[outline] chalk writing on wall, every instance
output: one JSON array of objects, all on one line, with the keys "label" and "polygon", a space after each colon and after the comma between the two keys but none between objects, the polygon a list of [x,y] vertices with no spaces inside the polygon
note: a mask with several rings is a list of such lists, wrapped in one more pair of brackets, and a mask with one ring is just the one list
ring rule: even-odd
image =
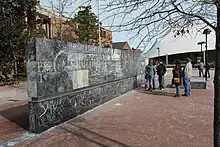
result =
[{"label": "chalk writing on wall", "polygon": [[[131,51],[127,51],[115,49],[105,48],[100,48],[95,46],[91,46],[79,44],[67,43],[61,41],[45,39],[46,38],[33,38],[28,42],[27,55],[27,64],[36,64],[36,68],[32,70],[32,66],[27,66],[28,81],[29,85],[28,89],[28,93],[30,97],[40,98],[55,95],[61,93],[75,90],[89,86],[100,84],[111,81],[116,80],[122,79],[126,77],[132,77],[137,74],[142,74],[141,70],[145,67],[140,67],[143,60],[139,53]],[[133,65],[138,65],[139,67],[135,66]],[[32,91],[35,90],[36,92]]]},{"label": "chalk writing on wall", "polygon": [[30,131],[33,132],[40,132],[66,120],[74,117],[87,111],[108,101],[133,89],[133,78],[127,78],[129,79],[125,79],[108,83],[101,86],[95,86],[92,88],[85,88],[85,90],[77,92],[75,92],[58,96],[53,99],[48,99],[44,101],[34,102],[30,102],[30,118],[29,116],[30,124]]}]

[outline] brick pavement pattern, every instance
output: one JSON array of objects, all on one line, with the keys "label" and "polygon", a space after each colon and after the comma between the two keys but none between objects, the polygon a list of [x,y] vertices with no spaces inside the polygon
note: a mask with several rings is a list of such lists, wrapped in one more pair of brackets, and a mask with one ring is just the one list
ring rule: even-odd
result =
[{"label": "brick pavement pattern", "polygon": [[2,106],[6,104],[11,104],[15,102],[26,100],[28,99],[27,90],[27,83],[20,83],[19,85],[5,86],[0,86],[0,109],[2,109]]},{"label": "brick pavement pattern", "polygon": [[[47,147],[51,146],[64,147],[135,147],[177,147],[175,146],[182,147],[212,147],[212,137],[213,105],[213,89],[212,78],[208,83],[209,90],[192,90],[192,96],[188,98],[183,97],[179,98],[173,98],[174,92],[174,88],[166,88],[165,91],[156,91],[152,93],[145,92],[142,88],[130,92],[111,101],[78,117],[73,119],[39,135],[29,134],[28,131],[28,107],[27,105],[28,99],[26,91],[26,85],[22,84],[9,87],[0,87],[0,147],[14,144],[19,147]],[[168,73],[166,84],[169,84],[171,76]],[[25,137],[28,137],[32,139],[25,140]],[[194,71],[195,76],[198,71]]]},{"label": "brick pavement pattern", "polygon": [[213,118],[213,87],[211,81],[209,81],[209,89],[205,90],[192,90],[192,96],[187,98],[185,97],[173,98],[174,93],[174,89],[168,87],[164,92],[157,91],[152,93],[146,92],[141,88],[130,92],[78,117],[60,125],[49,131],[43,133],[36,137],[16,145],[16,147],[97,147],[178,147],[212,147],[213,137],[212,139],[213,125],[212,126]]}]

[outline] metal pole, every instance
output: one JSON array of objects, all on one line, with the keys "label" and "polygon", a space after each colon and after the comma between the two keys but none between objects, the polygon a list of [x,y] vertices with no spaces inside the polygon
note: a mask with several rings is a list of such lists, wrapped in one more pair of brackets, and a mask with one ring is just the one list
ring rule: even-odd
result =
[{"label": "metal pole", "polygon": [[202,42],[201,44],[201,54],[202,52]]},{"label": "metal pole", "polygon": [[166,67],[168,64],[168,54],[166,54]]},{"label": "metal pole", "polygon": [[101,47],[101,33],[100,20],[100,16],[99,7],[100,3],[99,5],[99,0],[97,0],[98,14],[98,37],[99,47]]},{"label": "metal pole", "polygon": [[205,63],[205,51],[204,53],[202,48],[203,44],[201,42],[201,60],[203,60],[204,65]]},{"label": "metal pole", "polygon": [[205,60],[206,65],[205,78],[206,82],[207,80],[207,67],[208,63],[207,58],[207,35],[209,34],[205,34],[206,36],[206,45],[205,58],[206,62]]}]

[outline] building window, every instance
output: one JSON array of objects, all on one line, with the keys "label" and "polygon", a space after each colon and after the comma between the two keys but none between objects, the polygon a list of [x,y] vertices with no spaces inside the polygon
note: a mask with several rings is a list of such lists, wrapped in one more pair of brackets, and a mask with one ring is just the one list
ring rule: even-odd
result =
[{"label": "building window", "polygon": [[102,37],[106,38],[106,31],[103,31],[102,34],[103,34]]},{"label": "building window", "polygon": [[103,32],[104,31],[100,30],[100,36],[103,37]]}]

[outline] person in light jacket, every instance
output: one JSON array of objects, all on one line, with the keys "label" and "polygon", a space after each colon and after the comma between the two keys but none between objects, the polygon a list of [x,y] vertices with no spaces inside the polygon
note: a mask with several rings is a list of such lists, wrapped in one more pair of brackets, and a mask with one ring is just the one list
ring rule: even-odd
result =
[{"label": "person in light jacket", "polygon": [[[154,71],[153,61],[151,59],[149,63],[145,68],[145,74],[146,84],[148,84],[149,88],[148,87],[147,91],[152,91],[153,89],[153,85]],[[145,85],[145,91],[147,87]]]},{"label": "person in light jacket", "polygon": [[184,81],[185,93],[181,96],[185,96],[189,97],[191,94],[191,83],[192,71],[192,67],[191,60],[190,58],[186,58],[186,63],[185,67],[183,71],[183,79]]},{"label": "person in light jacket", "polygon": [[204,77],[205,75],[204,74],[204,70],[203,72],[204,68],[204,64],[202,60],[199,64],[199,77]]}]

